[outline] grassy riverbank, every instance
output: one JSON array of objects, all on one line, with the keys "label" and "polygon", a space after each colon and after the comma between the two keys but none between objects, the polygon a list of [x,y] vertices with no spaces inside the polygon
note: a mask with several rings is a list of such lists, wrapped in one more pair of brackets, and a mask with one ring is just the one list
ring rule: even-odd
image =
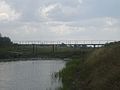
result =
[{"label": "grassy riverbank", "polygon": [[120,90],[120,42],[116,42],[118,43],[114,43],[108,44],[101,48],[97,49],[90,54],[86,56],[84,53],[84,58],[77,58],[71,61],[66,64],[66,68],[65,68],[60,72],[60,76],[62,77],[63,86],[62,90]]}]

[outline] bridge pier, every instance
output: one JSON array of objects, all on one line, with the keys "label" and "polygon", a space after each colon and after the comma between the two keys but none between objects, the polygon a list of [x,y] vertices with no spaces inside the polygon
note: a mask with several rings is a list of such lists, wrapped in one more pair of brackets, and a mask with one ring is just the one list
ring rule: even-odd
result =
[{"label": "bridge pier", "polygon": [[37,45],[36,44],[32,44],[32,51],[34,57],[37,53]]},{"label": "bridge pier", "polygon": [[52,52],[55,53],[55,45],[53,43],[52,48]]},{"label": "bridge pier", "polygon": [[96,48],[96,45],[94,43],[93,47]]}]

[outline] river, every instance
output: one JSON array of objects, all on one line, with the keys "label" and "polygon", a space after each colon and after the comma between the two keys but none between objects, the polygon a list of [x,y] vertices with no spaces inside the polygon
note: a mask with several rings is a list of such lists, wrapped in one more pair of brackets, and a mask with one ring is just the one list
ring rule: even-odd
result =
[{"label": "river", "polygon": [[23,61],[7,62],[1,62],[0,65],[0,90],[57,90],[57,88],[62,86],[61,81],[58,79],[53,78],[53,74],[56,72],[57,72],[62,69],[65,65],[65,61],[61,60],[35,60],[33,61]]}]

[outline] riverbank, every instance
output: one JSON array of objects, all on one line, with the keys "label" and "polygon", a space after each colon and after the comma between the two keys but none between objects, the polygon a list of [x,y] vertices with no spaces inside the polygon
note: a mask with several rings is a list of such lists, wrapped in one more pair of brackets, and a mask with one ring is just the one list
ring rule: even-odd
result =
[{"label": "riverbank", "polygon": [[117,43],[113,43],[105,45],[105,46],[98,49],[97,49],[88,55],[86,56],[84,53],[84,58],[75,58],[67,63],[65,68],[59,73],[61,78],[62,78],[63,87],[62,90],[120,90],[120,42],[115,42]]},{"label": "riverbank", "polygon": [[69,58],[15,58],[11,59],[0,59],[0,62],[6,62],[19,61],[31,61],[44,60],[54,60],[59,61],[63,60],[64,61],[68,61],[72,59]]}]

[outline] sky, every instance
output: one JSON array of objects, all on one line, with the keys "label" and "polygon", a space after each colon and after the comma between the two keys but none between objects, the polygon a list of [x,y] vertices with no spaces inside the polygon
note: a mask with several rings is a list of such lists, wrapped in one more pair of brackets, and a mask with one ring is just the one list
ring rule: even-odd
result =
[{"label": "sky", "polygon": [[0,0],[0,32],[3,36],[7,36],[11,38],[14,41],[23,41],[32,40],[30,41],[37,40],[120,40],[120,0]]}]

